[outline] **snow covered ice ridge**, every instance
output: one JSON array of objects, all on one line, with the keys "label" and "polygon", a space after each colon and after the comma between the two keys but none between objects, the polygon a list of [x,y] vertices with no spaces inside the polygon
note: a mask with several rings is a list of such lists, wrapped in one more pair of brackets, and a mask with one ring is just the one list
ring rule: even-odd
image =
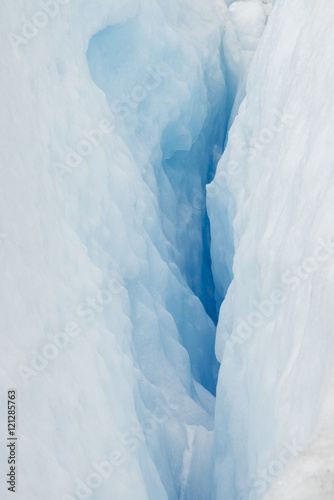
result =
[{"label": "snow covered ice ridge", "polygon": [[[177,0],[18,0],[0,5],[1,57],[6,77],[0,81],[2,118],[1,151],[0,243],[2,304],[1,396],[16,386],[19,399],[17,500],[71,500],[75,499],[158,500],[327,500],[334,497],[332,486],[333,401],[331,396],[333,351],[331,311],[332,241],[331,215],[333,147],[330,134],[333,103],[331,91],[334,10],[323,0],[285,0],[269,1]],[[2,480],[0,498],[10,498],[6,483]],[[7,471],[6,456],[0,454],[0,471]],[[0,433],[5,433],[6,415],[1,411]]]},{"label": "snow covered ice ridge", "polygon": [[[211,498],[253,500],[328,500],[334,498],[333,429],[333,296],[332,292],[334,235],[332,226],[334,145],[331,136],[334,112],[332,92],[333,72],[333,32],[334,8],[323,1],[289,1],[277,0],[251,66],[247,80],[247,94],[231,127],[224,155],[219,163],[215,179],[208,189],[208,209],[211,225],[211,250],[214,278],[219,290],[223,289],[225,274],[234,275],[221,309],[217,331],[216,352],[221,365],[218,384],[214,438],[214,491]],[[272,129],[273,115],[278,112],[284,117],[289,116],[286,125],[276,132]],[[297,453],[284,454],[285,443],[296,448]],[[261,136],[269,142],[265,147],[254,148]],[[273,291],[279,291],[278,302],[269,300]],[[232,251],[220,251],[229,239]],[[242,154],[247,145],[251,154]]]}]

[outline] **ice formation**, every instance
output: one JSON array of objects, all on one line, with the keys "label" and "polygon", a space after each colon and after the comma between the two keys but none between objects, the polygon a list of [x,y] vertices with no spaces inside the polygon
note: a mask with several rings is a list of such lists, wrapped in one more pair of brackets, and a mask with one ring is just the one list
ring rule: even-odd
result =
[{"label": "ice formation", "polygon": [[[332,500],[333,442],[331,285],[333,244],[331,222],[333,144],[331,140],[333,8],[322,0],[233,1],[221,0],[17,0],[0,6],[1,57],[4,76],[0,82],[2,122],[1,155],[0,239],[2,310],[1,396],[14,386],[18,391],[18,471],[17,500],[261,500]],[[7,416],[1,411],[0,432],[4,443]],[[6,483],[2,480],[0,498],[10,498]],[[0,453],[0,470],[7,471],[6,454]]]},{"label": "ice formation", "polygon": [[[2,391],[17,386],[19,395],[19,474],[17,498],[27,500],[88,498],[147,499],[191,499],[209,497],[214,396],[218,367],[214,352],[216,310],[214,304],[205,207],[205,187],[212,164],[213,142],[222,143],[224,131],[225,84],[221,64],[221,19],[213,5],[200,2],[116,1],[53,1],[22,1],[1,5],[2,56],[7,78],[1,82],[2,122],[6,125],[1,136],[2,168],[1,227],[3,357],[1,367]],[[118,110],[117,98],[127,100]],[[0,467],[5,470],[4,455]],[[7,495],[5,483],[1,495]]]},{"label": "ice formation", "polygon": [[[260,500],[269,489],[265,500],[327,500],[333,497],[332,423],[333,419],[333,325],[332,316],[333,234],[331,217],[334,151],[331,136],[333,101],[330,83],[333,76],[333,8],[327,9],[324,1],[276,1],[247,78],[247,94],[230,131],[226,149],[213,182],[208,188],[208,203],[211,226],[214,277],[220,290],[222,275],[234,276],[220,311],[216,350],[221,366],[218,383],[214,443],[215,465],[213,498],[231,500]],[[220,253],[223,244],[231,250]]]}]

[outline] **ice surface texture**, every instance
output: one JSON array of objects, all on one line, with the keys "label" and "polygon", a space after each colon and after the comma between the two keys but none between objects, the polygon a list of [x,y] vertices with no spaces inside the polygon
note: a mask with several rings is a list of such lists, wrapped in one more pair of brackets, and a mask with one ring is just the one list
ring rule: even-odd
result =
[{"label": "ice surface texture", "polygon": [[[6,125],[0,139],[2,152],[1,191],[2,332],[1,395],[13,386],[19,389],[19,478],[17,500],[68,499],[79,498],[131,500],[200,499],[209,497],[214,396],[218,366],[214,352],[216,314],[208,249],[209,240],[204,191],[212,165],[213,143],[222,143],[226,125],[224,77],[221,66],[221,17],[212,3],[184,2],[80,0],[44,2],[22,1],[1,5],[1,47],[6,79],[1,81],[1,118]],[[123,94],[128,101],[120,110],[117,101]],[[7,467],[1,454],[1,471]],[[3,499],[6,485],[1,483]]]},{"label": "ice surface texture", "polygon": [[[333,59],[333,7],[323,0],[278,0],[266,28],[269,3],[260,1],[144,0],[18,0],[0,7],[2,64],[6,72],[0,83],[1,113],[5,126],[0,139],[2,157],[0,211],[0,239],[3,343],[1,365],[1,395],[12,387],[18,387],[19,423],[19,500],[90,498],[94,500],[261,500],[276,476],[282,474],[265,499],[328,500],[333,463],[328,460],[332,438],[333,407],[331,393],[333,378],[332,303],[333,247],[331,222],[334,148],[331,134]],[[219,313],[216,349],[220,370],[214,434],[214,396],[218,367],[214,352],[215,322]],[[205,191],[225,146],[214,180]],[[4,454],[0,454],[0,469],[6,470]],[[253,55],[265,28],[265,32],[253,62]],[[5,428],[5,417],[1,414],[1,433]]]},{"label": "ice surface texture", "polygon": [[[228,500],[259,500],[288,463],[286,470],[273,486],[265,500],[326,500],[333,497],[333,468],[332,453],[333,431],[333,285],[333,170],[334,148],[332,137],[333,111],[333,30],[334,8],[323,1],[297,1],[277,0],[254,59],[247,82],[247,96],[230,131],[226,150],[218,168],[214,182],[208,188],[208,205],[211,224],[213,269],[216,282],[229,271],[234,277],[220,312],[218,327],[216,352],[221,364],[218,384],[214,443],[216,460],[213,498]],[[218,253],[229,237],[235,252],[232,269],[231,252],[222,256]]]}]

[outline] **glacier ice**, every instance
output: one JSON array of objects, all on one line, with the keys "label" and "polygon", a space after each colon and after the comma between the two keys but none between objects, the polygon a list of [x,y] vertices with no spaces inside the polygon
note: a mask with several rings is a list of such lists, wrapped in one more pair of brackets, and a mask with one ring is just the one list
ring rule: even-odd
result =
[{"label": "glacier ice", "polygon": [[[333,147],[330,133],[333,113],[331,89],[328,82],[332,81],[333,9],[324,16],[325,2],[283,1],[276,2],[247,77],[246,96],[230,130],[225,151],[212,184],[208,186],[208,208],[211,225],[213,272],[218,289],[222,290],[226,274],[234,277],[219,314],[216,350],[221,366],[218,384],[214,441],[215,453],[214,487],[213,498],[228,500],[260,500],[268,490],[265,500],[326,500],[333,497],[332,431],[333,329],[331,318],[331,287],[333,245],[331,220]],[[229,240],[231,250],[220,250]]]},{"label": "glacier ice", "polygon": [[[212,3],[141,1],[21,1],[1,6],[2,61],[8,75],[1,82],[2,136],[1,203],[1,234],[6,235],[1,243],[3,348],[1,369],[2,395],[9,387],[18,387],[19,415],[19,478],[17,498],[23,500],[90,498],[143,499],[193,499],[209,497],[214,395],[218,366],[214,352],[216,310],[214,304],[204,192],[212,166],[213,145],[223,141],[224,129],[225,84],[221,63],[221,22]],[[121,90],[129,107],[118,112],[116,103]],[[8,494],[1,482],[1,498]],[[6,467],[1,454],[1,469]]]},{"label": "glacier ice", "polygon": [[[333,249],[331,227],[333,146],[331,142],[333,10],[324,0],[268,0],[169,0],[19,0],[1,5],[0,28],[3,77],[0,82],[2,133],[0,137],[1,155],[0,239],[2,311],[1,395],[13,386],[18,388],[19,434],[18,500],[71,500],[75,499],[158,500],[329,500],[332,496],[332,384],[331,257]],[[3,443],[6,417],[2,409],[0,431]],[[6,484],[0,482],[1,498],[7,498]],[[0,468],[6,470],[6,457],[1,453]]]}]

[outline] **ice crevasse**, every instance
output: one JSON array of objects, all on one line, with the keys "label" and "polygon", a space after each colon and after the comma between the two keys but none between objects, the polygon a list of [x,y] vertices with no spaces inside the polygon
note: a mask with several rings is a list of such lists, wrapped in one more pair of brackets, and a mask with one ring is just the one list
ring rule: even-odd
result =
[{"label": "ice crevasse", "polygon": [[[333,152],[329,133],[332,100],[328,85],[331,80],[332,8],[321,1],[277,1],[267,23],[271,7],[267,1],[248,1],[72,0],[20,1],[0,5],[3,80],[0,95],[2,113],[0,227],[2,322],[1,395],[10,387],[19,388],[19,467],[18,500],[62,499],[173,500],[260,500],[269,488],[268,498],[308,498],[302,487],[321,500],[329,499],[328,454],[321,443],[330,443],[332,359],[330,307],[331,260],[323,258],[331,249],[331,164]],[[319,471],[303,484],[303,470]],[[5,455],[0,455],[0,468],[6,470]],[[5,414],[1,414],[1,433],[5,427]],[[5,483],[1,495],[8,495]]]}]

